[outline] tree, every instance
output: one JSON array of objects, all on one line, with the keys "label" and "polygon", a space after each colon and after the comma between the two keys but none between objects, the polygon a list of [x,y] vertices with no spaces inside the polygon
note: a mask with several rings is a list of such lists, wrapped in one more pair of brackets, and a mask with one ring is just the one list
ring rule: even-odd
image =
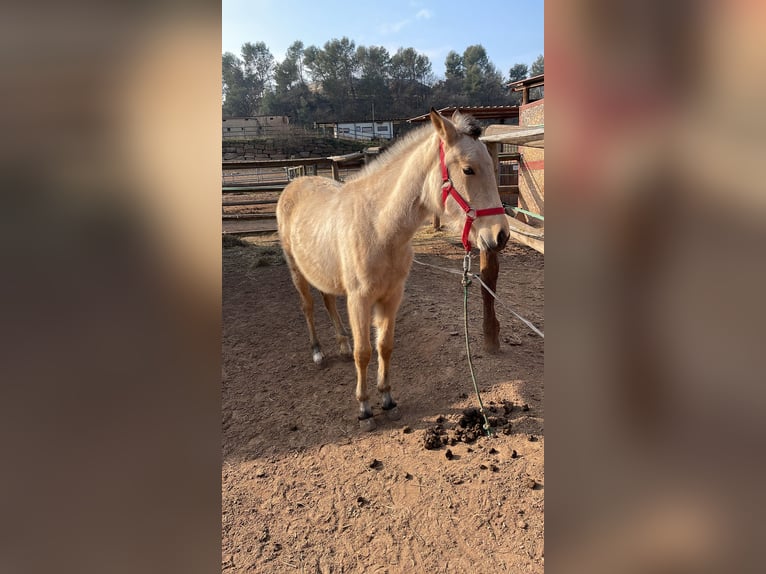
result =
[{"label": "tree", "polygon": [[527,65],[522,63],[518,63],[510,68],[509,75],[509,81],[513,82],[525,79],[529,76],[529,70]]},{"label": "tree", "polygon": [[463,80],[465,76],[465,69],[463,63],[463,57],[454,51],[450,51],[445,60],[445,74],[446,80]]},{"label": "tree", "polygon": [[305,49],[304,54],[304,63],[314,82],[319,84],[323,93],[329,104],[333,115],[337,117],[346,116],[351,113],[351,108],[356,97],[356,83],[355,79],[359,66],[356,54],[356,48],[355,43],[344,36],[341,40],[333,39],[327,42],[322,49],[312,46]]},{"label": "tree", "polygon": [[376,117],[390,116],[392,101],[388,80],[391,72],[391,57],[387,49],[382,46],[373,46],[369,47],[359,46],[356,55],[359,66],[360,76],[358,83],[358,90],[359,104],[356,108],[356,114],[365,118],[370,116],[372,109],[377,110]]},{"label": "tree", "polygon": [[311,122],[311,94],[304,80],[302,70],[303,66],[304,50],[302,42],[296,41],[288,48],[284,60],[276,65],[274,69],[274,76],[275,88],[264,96],[262,107],[266,113],[278,115],[287,115],[291,117],[291,122],[295,124],[306,124]]},{"label": "tree", "polygon": [[274,59],[268,48],[264,42],[251,43],[247,42],[242,47],[242,57],[245,75],[254,90],[260,97],[271,81],[274,64]]},{"label": "tree", "polygon": [[271,81],[274,64],[273,57],[263,41],[255,44],[246,43],[242,46],[241,59],[229,52],[222,55],[222,85],[223,103],[222,110],[224,115],[235,116],[253,116],[258,114],[262,100],[267,91]]},{"label": "tree", "polygon": [[422,109],[430,91],[429,85],[432,81],[432,66],[428,57],[418,53],[415,49],[411,48],[399,48],[396,53],[391,59],[391,89],[395,105],[393,113],[401,116],[410,115],[412,111]]},{"label": "tree", "polygon": [[222,57],[222,88],[223,102],[222,107],[223,115],[228,116],[248,116],[250,111],[247,99],[247,88],[242,67],[242,62],[237,56],[230,52],[225,52]]},{"label": "tree", "polygon": [[531,66],[530,71],[531,76],[539,75],[544,73],[544,57],[541,53]]},{"label": "tree", "polygon": [[463,91],[472,105],[490,105],[502,103],[505,99],[505,92],[502,75],[490,61],[483,45],[478,44],[466,47],[462,59],[465,76],[463,82]]}]

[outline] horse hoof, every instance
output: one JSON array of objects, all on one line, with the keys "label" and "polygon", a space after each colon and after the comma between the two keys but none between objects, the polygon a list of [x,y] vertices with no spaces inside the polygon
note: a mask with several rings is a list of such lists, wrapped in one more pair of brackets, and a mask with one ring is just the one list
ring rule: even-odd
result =
[{"label": "horse hoof", "polygon": [[322,352],[321,351],[317,351],[313,353],[313,360],[316,365],[321,368],[324,366],[324,356]]},{"label": "horse hoof", "polygon": [[359,419],[359,425],[361,430],[367,432],[374,430],[376,427],[376,423],[373,417],[369,417],[364,419]]},{"label": "horse hoof", "polygon": [[384,411],[386,416],[389,420],[394,421],[398,420],[401,418],[401,414],[398,408],[398,406],[394,406],[394,407]]}]

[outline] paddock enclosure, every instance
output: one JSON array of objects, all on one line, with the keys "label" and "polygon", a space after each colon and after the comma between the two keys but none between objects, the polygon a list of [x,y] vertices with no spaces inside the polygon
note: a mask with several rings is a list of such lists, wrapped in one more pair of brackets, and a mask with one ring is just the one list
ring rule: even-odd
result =
[{"label": "paddock enclosure", "polygon": [[[317,369],[307,356],[305,322],[275,235],[263,232],[244,241],[228,239],[223,250],[222,449],[222,567],[224,572],[435,572],[543,572],[544,449],[543,342],[500,305],[496,308],[501,330],[499,352],[489,355],[482,346],[482,299],[477,283],[469,288],[470,337],[476,372],[485,406],[504,426],[495,436],[474,439],[460,434],[464,409],[478,406],[468,373],[464,343],[461,276],[413,263],[398,317],[392,373],[402,416],[397,422],[379,418],[377,430],[361,433],[356,417],[354,361],[344,361],[329,344],[325,369]],[[498,297],[543,329],[544,257],[532,248],[511,241],[499,257]],[[463,253],[459,238],[424,226],[412,241],[417,261],[460,271]],[[317,328],[320,339],[334,341],[332,326],[315,292]],[[338,300],[343,321],[348,325],[344,297]]]}]

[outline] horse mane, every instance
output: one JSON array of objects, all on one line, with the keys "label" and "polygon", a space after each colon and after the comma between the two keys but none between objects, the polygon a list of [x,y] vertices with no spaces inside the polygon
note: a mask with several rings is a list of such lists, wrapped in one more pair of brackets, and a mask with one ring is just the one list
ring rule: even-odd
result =
[{"label": "horse mane", "polygon": [[454,124],[458,132],[463,133],[475,139],[476,139],[482,134],[482,127],[472,115],[458,113],[457,117],[453,116]]},{"label": "horse mane", "polygon": [[[353,181],[371,175],[384,168],[396,158],[405,152],[409,148],[419,144],[433,133],[433,126],[430,122],[424,126],[417,128],[406,135],[398,141],[390,148],[385,151],[382,155],[372,162],[364,167],[358,172],[346,181]],[[452,119],[456,129],[458,132],[476,139],[481,135],[482,129],[476,119],[470,115],[457,113]]]}]

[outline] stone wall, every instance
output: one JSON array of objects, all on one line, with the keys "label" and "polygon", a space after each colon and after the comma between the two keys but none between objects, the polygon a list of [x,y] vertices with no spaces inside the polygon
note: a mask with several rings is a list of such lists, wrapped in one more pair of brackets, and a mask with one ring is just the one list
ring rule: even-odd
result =
[{"label": "stone wall", "polygon": [[361,151],[370,143],[349,141],[313,136],[293,136],[286,137],[264,137],[245,140],[226,140],[222,142],[222,157],[223,161],[234,160],[277,159],[305,158],[310,157],[324,157],[347,154]]}]

